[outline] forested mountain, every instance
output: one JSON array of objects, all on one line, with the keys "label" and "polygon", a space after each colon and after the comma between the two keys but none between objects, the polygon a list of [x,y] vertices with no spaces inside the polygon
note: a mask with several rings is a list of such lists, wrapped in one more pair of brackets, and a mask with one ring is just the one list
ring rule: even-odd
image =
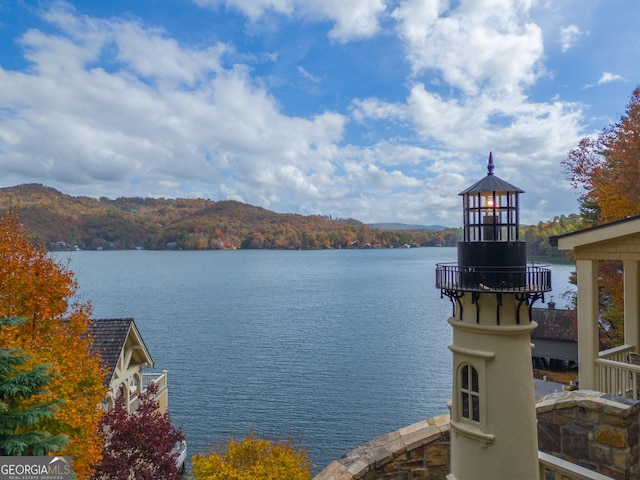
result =
[{"label": "forested mountain", "polygon": [[[28,184],[0,189],[0,208],[4,213],[11,208],[18,213],[21,221],[38,242],[45,244],[52,250],[77,247],[81,249],[228,249],[232,248],[303,249],[336,248],[378,248],[410,246],[455,246],[462,236],[461,228],[425,230],[390,230],[374,228],[354,219],[334,219],[324,216],[305,216],[297,214],[281,214],[262,208],[235,201],[215,201],[199,199],[131,198],[122,197],[115,199],[68,196],[52,188],[36,184]],[[582,228],[582,216],[572,215],[557,217],[537,225],[521,227],[521,239],[527,242],[528,255],[538,258],[564,255],[549,245],[548,238]]]},{"label": "forested mountain", "polygon": [[398,223],[371,223],[367,225],[380,230],[427,230],[434,231],[445,230],[449,227],[438,225],[418,225]]},{"label": "forested mountain", "polygon": [[69,196],[49,187],[36,184],[30,184],[0,189],[0,207],[4,212],[11,208],[17,211],[21,221],[40,243],[45,243],[49,249],[71,248],[75,246],[81,249],[163,249],[168,248],[191,249],[266,248],[329,248],[425,246],[455,246],[460,234],[460,229],[437,231],[384,231],[372,228],[354,219],[334,219],[322,216],[306,216],[295,214],[281,214],[235,201],[214,201],[201,199],[123,198],[112,199]]}]

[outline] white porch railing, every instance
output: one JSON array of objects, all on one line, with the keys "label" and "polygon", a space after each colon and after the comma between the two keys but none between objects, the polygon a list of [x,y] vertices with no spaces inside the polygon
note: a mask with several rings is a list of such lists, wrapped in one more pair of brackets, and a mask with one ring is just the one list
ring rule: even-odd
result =
[{"label": "white porch railing", "polygon": [[640,378],[640,365],[633,365],[628,362],[628,353],[635,351],[635,346],[631,345],[623,345],[599,353],[599,358],[595,360],[595,382],[594,389],[605,393],[638,399],[638,389]]},{"label": "white porch railing", "polygon": [[[159,401],[167,393],[167,371],[165,370],[160,373],[142,373],[142,392],[146,391],[147,387],[152,383],[158,385],[158,390],[154,400]],[[130,397],[129,406],[129,411],[132,412],[136,410],[141,402],[136,392]]]},{"label": "white porch railing", "polygon": [[166,389],[167,385],[167,372],[166,370],[160,373],[143,373],[142,378],[142,386],[143,392],[147,388],[149,384],[154,383],[158,386],[158,392],[163,391],[161,390]]},{"label": "white porch railing", "polygon": [[609,477],[553,456],[539,451],[538,453],[540,469],[539,468],[539,480],[614,480]]}]

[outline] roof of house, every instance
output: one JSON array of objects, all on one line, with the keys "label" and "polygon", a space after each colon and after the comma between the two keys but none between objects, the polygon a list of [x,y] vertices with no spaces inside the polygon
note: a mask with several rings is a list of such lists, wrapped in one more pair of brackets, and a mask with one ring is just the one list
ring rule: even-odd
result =
[{"label": "roof of house", "polygon": [[577,323],[577,310],[557,309],[553,303],[549,301],[549,308],[532,308],[532,320],[538,324],[538,327],[531,332],[531,338],[540,339],[573,342],[578,342]]},{"label": "roof of house", "polygon": [[143,357],[149,361],[149,366],[153,366],[153,361],[132,318],[115,318],[113,319],[92,319],[90,323],[90,327],[93,338],[92,346],[101,356],[104,366],[108,368],[110,373],[109,378],[110,379],[117,366],[118,361],[127,342],[135,344],[142,352]]},{"label": "roof of house", "polygon": [[615,239],[628,235],[637,234],[640,229],[640,216],[635,216],[577,231],[558,236],[550,237],[550,242],[552,246],[556,246],[561,250],[570,250],[583,245]]}]

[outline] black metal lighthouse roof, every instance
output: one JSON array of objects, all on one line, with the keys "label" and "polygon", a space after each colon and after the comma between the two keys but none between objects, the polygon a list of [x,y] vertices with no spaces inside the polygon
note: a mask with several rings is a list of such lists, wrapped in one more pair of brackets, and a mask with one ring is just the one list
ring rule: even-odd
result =
[{"label": "black metal lighthouse roof", "polygon": [[458,194],[463,195],[471,193],[488,192],[498,191],[511,192],[524,193],[524,191],[494,175],[493,172],[494,168],[492,152],[490,152],[487,168],[488,172],[486,176]]}]

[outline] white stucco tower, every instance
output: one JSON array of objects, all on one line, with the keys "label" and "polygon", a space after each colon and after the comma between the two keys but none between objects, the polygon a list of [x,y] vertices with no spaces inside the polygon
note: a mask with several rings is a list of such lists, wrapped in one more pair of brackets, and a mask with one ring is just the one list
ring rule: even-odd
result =
[{"label": "white stucco tower", "polygon": [[448,480],[538,480],[538,448],[530,334],[537,324],[531,321],[531,305],[551,289],[550,269],[526,264],[526,243],[519,241],[519,194],[524,192],[494,175],[493,157],[490,153],[487,176],[463,191],[464,239],[458,245],[458,264],[437,264],[436,287],[453,303],[453,315],[448,320],[453,329],[453,344],[449,347],[453,354],[453,387],[451,407],[451,470]]}]

